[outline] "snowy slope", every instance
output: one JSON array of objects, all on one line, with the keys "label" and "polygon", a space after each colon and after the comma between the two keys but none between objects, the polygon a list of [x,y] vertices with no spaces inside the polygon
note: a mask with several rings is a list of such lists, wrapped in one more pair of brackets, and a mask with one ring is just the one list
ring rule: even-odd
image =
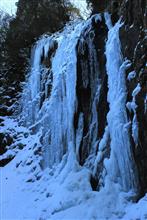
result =
[{"label": "snowy slope", "polygon": [[[118,220],[116,219],[130,220],[139,219],[143,220],[147,219],[147,196],[145,197],[136,204],[128,201],[130,194],[120,193],[120,190],[110,184],[104,189],[99,192],[92,191],[89,181],[89,171],[85,168],[80,167],[78,164],[67,174],[67,169],[66,165],[61,172],[61,167],[63,167],[63,161],[56,169],[56,171],[47,168],[45,171],[37,170],[38,163],[34,154],[34,146],[38,141],[38,135],[33,136],[29,135],[28,138],[22,138],[21,142],[27,144],[27,147],[20,151],[12,162],[5,167],[0,169],[1,174],[1,189],[0,193],[1,197],[0,201],[1,213],[1,220],[11,220],[13,219],[18,220],[22,219],[33,220],[38,219],[73,220],[88,220],[95,219],[99,220],[103,219]],[[14,121],[9,119],[5,119],[6,126],[4,127],[8,130],[7,125],[9,122],[9,129],[13,129],[20,132],[30,132],[22,127],[18,127]],[[35,171],[39,172],[40,179],[36,182]],[[32,181],[34,177],[34,182]]]}]

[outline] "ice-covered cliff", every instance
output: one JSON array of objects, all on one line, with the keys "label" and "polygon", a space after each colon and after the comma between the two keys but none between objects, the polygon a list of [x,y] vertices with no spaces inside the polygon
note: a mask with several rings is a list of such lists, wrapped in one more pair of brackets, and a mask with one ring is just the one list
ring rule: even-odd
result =
[{"label": "ice-covered cliff", "polygon": [[[128,74],[131,63],[122,53],[119,34],[122,24],[121,19],[113,26],[108,12],[100,15],[95,15],[86,21],[79,20],[68,24],[63,31],[50,36],[44,36],[37,42],[32,50],[32,64],[25,83],[20,102],[20,112],[19,119],[15,120],[5,117],[1,117],[1,133],[7,133],[8,138],[5,139],[5,144],[1,157],[0,155],[1,165],[5,167],[1,169],[1,182],[2,186],[1,213],[2,219],[77,219],[81,220],[100,219],[130,219],[139,217],[145,219],[147,214],[146,197],[137,204],[133,204],[137,199],[140,192],[139,174],[134,156],[134,149],[131,141],[138,142],[138,126],[136,114],[136,97],[141,88],[139,82],[132,94],[132,101],[127,103],[127,82],[131,80],[133,76],[132,71]],[[134,112],[133,120],[131,121],[128,110]]]}]

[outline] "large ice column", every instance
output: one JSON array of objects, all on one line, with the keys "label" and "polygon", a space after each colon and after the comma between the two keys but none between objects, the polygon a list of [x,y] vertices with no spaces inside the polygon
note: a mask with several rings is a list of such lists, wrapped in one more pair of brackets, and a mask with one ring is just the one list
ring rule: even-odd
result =
[{"label": "large ice column", "polygon": [[122,186],[123,190],[135,190],[137,187],[137,175],[131,147],[129,129],[129,122],[127,117],[126,106],[127,91],[126,88],[126,76],[125,74],[126,70],[130,64],[128,60],[123,60],[121,52],[121,45],[119,37],[119,30],[121,26],[120,21],[113,27],[109,29],[108,35],[108,39],[106,45],[106,57],[107,61],[106,65],[108,77],[108,99],[110,110],[107,117],[108,123],[108,127],[110,134],[111,141],[110,146],[111,150],[110,159],[105,160],[105,165],[107,172],[109,178],[114,182],[118,182]]},{"label": "large ice column", "polygon": [[[40,130],[42,133],[41,142],[44,150],[43,157],[43,167],[51,167],[55,164],[57,164],[61,161],[62,157],[65,153],[71,154],[70,153],[75,151],[75,137],[74,124],[73,122],[76,109],[76,92],[77,70],[77,53],[76,51],[77,43],[83,28],[83,21],[78,22],[78,21],[66,27],[63,32],[55,34],[51,37],[44,38],[39,41],[34,49],[34,53],[32,66],[29,78],[23,92],[22,103],[23,101],[23,108],[22,115],[24,116],[24,120],[27,126],[31,126],[34,131]],[[49,81],[51,73],[52,78],[50,94],[46,96]],[[54,46],[55,41],[58,45],[51,57],[47,57]],[[42,58],[47,60],[50,64],[49,69],[43,65]],[[43,93],[43,99],[41,98]]]},{"label": "large ice column", "polygon": [[58,164],[61,160],[63,155],[67,152],[69,154],[75,150],[75,134],[73,124],[74,114],[76,110],[76,91],[77,69],[77,60],[76,47],[78,39],[79,39],[83,23],[80,23],[74,27],[65,29],[65,31],[57,38],[58,44],[58,48],[52,61],[53,82],[51,95],[49,99],[45,102],[41,110],[41,114],[45,115],[43,121],[43,133],[47,134],[43,141],[43,145],[45,149],[45,167],[47,166],[51,167],[54,164]]}]

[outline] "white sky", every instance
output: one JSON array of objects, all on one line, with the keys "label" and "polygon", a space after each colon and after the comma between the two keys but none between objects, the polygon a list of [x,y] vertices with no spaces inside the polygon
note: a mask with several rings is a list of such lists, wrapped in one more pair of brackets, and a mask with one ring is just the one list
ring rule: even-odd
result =
[{"label": "white sky", "polygon": [[[0,10],[1,8],[4,12],[5,11],[10,14],[15,14],[16,10],[16,8],[15,3],[19,0],[0,0]],[[81,13],[81,14],[85,19],[87,16],[88,12],[87,7],[86,0],[71,0],[71,1],[76,7],[80,9]]]},{"label": "white sky", "polygon": [[15,14],[16,10],[15,2],[19,1],[17,0],[0,0],[0,9],[2,9],[2,10],[7,12],[8,13],[12,15],[13,14]]}]

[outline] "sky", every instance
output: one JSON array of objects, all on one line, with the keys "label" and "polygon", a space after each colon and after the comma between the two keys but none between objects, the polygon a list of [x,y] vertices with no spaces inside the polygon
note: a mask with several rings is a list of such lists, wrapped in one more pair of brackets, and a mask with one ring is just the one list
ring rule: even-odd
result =
[{"label": "sky", "polygon": [[0,10],[1,8],[4,12],[5,11],[11,15],[16,13],[16,8],[15,3],[19,0],[0,0]]},{"label": "sky", "polygon": [[[11,15],[16,13],[16,8],[15,3],[19,0],[0,0],[0,10],[1,8],[4,12],[5,11]],[[86,0],[71,0],[71,1],[76,7],[80,9],[81,13],[82,16],[86,19],[88,13],[87,8]]]}]

